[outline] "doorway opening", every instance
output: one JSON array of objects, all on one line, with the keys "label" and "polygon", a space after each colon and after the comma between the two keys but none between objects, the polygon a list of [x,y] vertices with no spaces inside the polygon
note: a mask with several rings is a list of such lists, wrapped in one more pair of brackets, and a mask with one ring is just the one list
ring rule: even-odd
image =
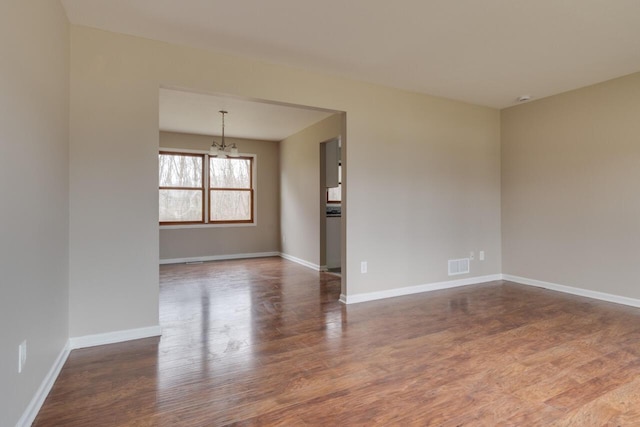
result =
[{"label": "doorway opening", "polygon": [[[279,256],[318,271],[340,268],[342,294],[346,294],[345,266],[346,242],[345,224],[346,180],[346,113],[334,110],[219,94],[209,94],[181,88],[161,87],[159,97],[159,150],[181,151],[189,154],[203,153],[204,163],[210,164],[209,150],[213,140],[220,139],[220,110],[227,111],[225,118],[227,143],[236,145],[241,155],[253,157],[253,221],[249,223],[215,224],[203,219],[202,223],[160,225],[160,264]],[[338,192],[340,196],[340,214],[337,225],[327,226],[327,207],[336,206],[335,200],[328,204],[326,184],[322,184],[322,197],[318,198],[320,159],[319,144],[335,140],[339,144],[341,177]],[[215,194],[210,196],[206,181],[202,186],[204,215],[210,218]],[[335,257],[327,264],[327,228],[337,229],[337,244],[334,237],[328,239],[339,259],[335,262]],[[203,174],[209,176],[205,166]],[[331,187],[334,195],[336,187]]]},{"label": "doorway opening", "polygon": [[337,137],[320,143],[320,180],[321,226],[321,262],[326,272],[341,276],[342,270],[342,157],[342,147],[341,138]]}]

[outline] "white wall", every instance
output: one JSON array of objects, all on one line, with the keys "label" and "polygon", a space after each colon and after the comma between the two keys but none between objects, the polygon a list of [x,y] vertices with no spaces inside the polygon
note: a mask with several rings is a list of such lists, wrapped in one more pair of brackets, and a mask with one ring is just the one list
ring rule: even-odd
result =
[{"label": "white wall", "polygon": [[[500,273],[500,181],[499,114],[497,110],[266,63],[76,26],[72,29],[71,70],[71,288],[70,309],[71,335],[79,335],[152,325],[158,322],[157,150],[158,146],[158,90],[161,85],[325,108],[347,113],[347,143],[342,154],[348,166],[345,175],[348,196],[346,224],[347,294],[355,294],[447,280],[447,259],[465,256],[471,250],[486,250],[487,261],[473,264],[472,275]],[[369,274],[358,273],[361,260],[369,261]]]},{"label": "white wall", "polygon": [[[230,143],[236,142],[242,154],[256,154],[255,161],[257,172],[255,179],[255,203],[256,225],[251,225],[174,229],[160,228],[160,260],[167,260],[258,253],[279,252],[279,197],[279,143],[275,141],[266,141],[231,138],[225,138]],[[213,138],[209,136],[169,132],[160,132],[160,147],[208,151]]]},{"label": "white wall", "polygon": [[[4,0],[0,5],[0,210],[0,426],[12,426],[16,424],[65,345],[68,337],[68,204],[69,200],[68,177],[69,71],[69,26],[64,12],[58,1],[40,0]],[[18,374],[18,344],[27,339],[27,362],[22,373]]]},{"label": "white wall", "polygon": [[502,195],[504,273],[527,278],[633,298],[640,299],[640,265],[638,261],[640,236],[640,199],[638,192],[640,173],[640,72],[631,75],[511,108],[502,111],[502,158],[503,162]]}]

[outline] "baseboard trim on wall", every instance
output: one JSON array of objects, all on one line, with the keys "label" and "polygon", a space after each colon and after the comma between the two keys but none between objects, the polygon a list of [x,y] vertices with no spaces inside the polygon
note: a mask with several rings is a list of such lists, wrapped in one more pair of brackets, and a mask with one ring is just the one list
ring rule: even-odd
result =
[{"label": "baseboard trim on wall", "polygon": [[285,259],[299,264],[312,269],[316,271],[321,271],[321,266],[318,265],[296,257],[285,253],[280,253],[279,256]]},{"label": "baseboard trim on wall", "polygon": [[503,280],[511,281],[517,283],[525,285],[539,287],[560,292],[586,297],[609,302],[640,308],[640,299],[637,299],[596,291],[568,286],[558,284],[539,280],[526,278],[518,276],[503,274],[502,276]]},{"label": "baseboard trim on wall", "polygon": [[163,333],[159,324],[154,326],[109,332],[105,333],[69,338],[69,349],[71,350],[109,344],[150,337],[159,336]]},{"label": "baseboard trim on wall", "polygon": [[193,257],[183,258],[165,259],[161,259],[159,263],[162,265],[165,264],[173,264],[193,262],[203,262],[210,261],[227,260],[240,259],[253,258],[272,257],[281,255],[279,252],[259,252],[257,253],[245,253],[237,254],[217,255],[211,256]]},{"label": "baseboard trim on wall", "polygon": [[40,386],[27,407],[15,427],[26,427],[31,426],[39,412],[45,400],[52,388],[56,380],[70,353],[69,342],[67,342],[57,357],[48,373],[43,380]]},{"label": "baseboard trim on wall", "polygon": [[43,380],[40,386],[19,420],[16,427],[26,427],[31,426],[40,410],[60,373],[69,355],[71,350],[126,341],[161,335],[161,327],[157,325],[155,326],[91,335],[70,338],[65,345],[54,362],[51,368]]},{"label": "baseboard trim on wall", "polygon": [[356,294],[352,295],[347,295],[341,294],[340,301],[346,304],[352,304],[388,298],[432,291],[488,282],[503,279],[501,274],[480,276],[448,281],[438,282],[426,284],[374,292]]}]

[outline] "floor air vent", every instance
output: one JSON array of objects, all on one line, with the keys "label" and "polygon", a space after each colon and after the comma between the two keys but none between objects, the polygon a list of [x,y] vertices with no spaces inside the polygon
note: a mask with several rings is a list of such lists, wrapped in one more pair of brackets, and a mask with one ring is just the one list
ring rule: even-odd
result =
[{"label": "floor air vent", "polygon": [[469,273],[470,263],[469,257],[464,259],[448,260],[448,274],[449,276],[462,274]]}]

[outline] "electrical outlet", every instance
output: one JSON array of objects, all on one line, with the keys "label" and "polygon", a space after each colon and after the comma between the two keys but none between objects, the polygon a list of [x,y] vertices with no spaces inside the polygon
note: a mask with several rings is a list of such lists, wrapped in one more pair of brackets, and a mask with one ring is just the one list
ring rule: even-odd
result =
[{"label": "electrical outlet", "polygon": [[362,261],[361,264],[361,272],[362,274],[367,273],[368,268],[367,263],[367,261]]},{"label": "electrical outlet", "polygon": [[27,357],[27,343],[25,339],[19,346],[18,352],[19,354],[19,358],[18,371],[20,374],[23,370],[26,363]]},{"label": "electrical outlet", "polygon": [[472,251],[471,251],[469,256],[470,260],[475,260],[475,253]]},{"label": "electrical outlet", "polygon": [[480,261],[484,261],[485,259],[485,253],[484,251],[480,251],[479,254],[479,259]]}]

